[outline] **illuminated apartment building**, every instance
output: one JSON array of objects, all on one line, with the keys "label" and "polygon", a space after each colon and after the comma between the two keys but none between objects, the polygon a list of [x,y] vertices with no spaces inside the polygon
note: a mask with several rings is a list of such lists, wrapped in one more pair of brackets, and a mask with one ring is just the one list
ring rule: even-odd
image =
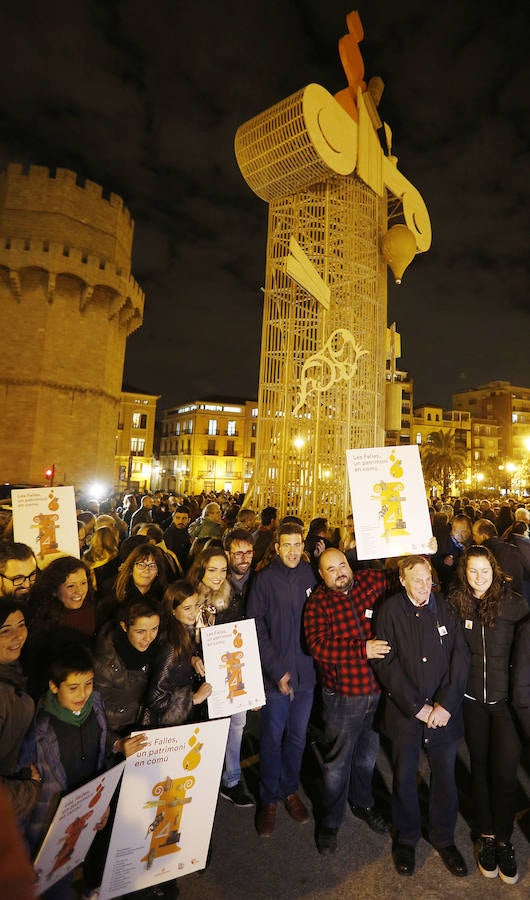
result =
[{"label": "illuminated apartment building", "polygon": [[149,491],[152,485],[153,447],[157,402],[161,397],[132,390],[122,390],[115,441],[115,457],[114,478],[115,484],[120,491],[131,489],[132,490]]},{"label": "illuminated apartment building", "polygon": [[159,464],[156,474],[156,486],[168,491],[174,491],[178,494],[197,494],[213,491],[246,492],[253,472],[256,448],[257,412],[257,400],[239,400],[207,399],[188,402],[163,411],[161,415],[161,435]]}]

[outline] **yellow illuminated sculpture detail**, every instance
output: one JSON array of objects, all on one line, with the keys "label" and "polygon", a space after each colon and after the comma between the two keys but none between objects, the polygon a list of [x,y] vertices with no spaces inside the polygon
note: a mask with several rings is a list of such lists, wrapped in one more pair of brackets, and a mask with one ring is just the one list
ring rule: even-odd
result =
[{"label": "yellow illuminated sculpture detail", "polygon": [[[392,129],[379,118],[378,105],[385,85],[378,77],[365,80],[364,63],[359,45],[364,35],[360,16],[354,11],[347,16],[347,34],[339,39],[339,52],[348,85],[334,96],[319,84],[310,84],[239,127],[235,140],[236,159],[248,186],[269,205],[265,292],[260,369],[258,425],[252,506],[275,505],[283,513],[299,514],[306,523],[315,516],[326,516],[331,523],[341,523],[349,511],[350,502],[346,468],[346,449],[383,445],[385,424],[385,366],[387,299],[385,240],[390,225],[399,227],[386,242],[393,257],[406,255],[390,264],[404,267],[394,277],[400,280],[409,258],[428,250],[431,242],[430,219],[422,196],[399,170],[392,149]],[[393,506],[394,525],[400,520],[394,498],[386,498]]]}]

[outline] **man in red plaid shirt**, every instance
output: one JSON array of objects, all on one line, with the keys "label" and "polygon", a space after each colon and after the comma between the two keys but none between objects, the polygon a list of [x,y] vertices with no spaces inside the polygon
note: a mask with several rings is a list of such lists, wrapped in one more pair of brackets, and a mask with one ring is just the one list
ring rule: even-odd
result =
[{"label": "man in red plaid shirt", "polygon": [[383,833],[389,830],[388,824],[373,806],[372,780],[380,739],[372,726],[380,695],[380,689],[368,663],[368,659],[383,658],[390,650],[388,642],[371,637],[371,621],[375,603],[388,593],[394,593],[398,586],[397,574],[378,570],[360,570],[353,574],[346,557],[340,550],[329,548],[322,553],[319,560],[319,571],[324,584],[314,589],[305,606],[304,627],[308,648],[316,663],[320,677],[324,726],[323,813],[317,833],[317,846],[320,853],[334,853],[337,843],[337,834],[343,819],[347,799],[354,815],[363,820],[376,832]]}]

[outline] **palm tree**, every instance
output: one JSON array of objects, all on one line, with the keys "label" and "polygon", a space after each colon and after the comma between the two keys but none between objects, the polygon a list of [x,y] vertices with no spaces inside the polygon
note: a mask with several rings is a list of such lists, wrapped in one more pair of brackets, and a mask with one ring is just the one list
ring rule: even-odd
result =
[{"label": "palm tree", "polygon": [[429,485],[438,484],[442,486],[443,495],[449,493],[451,480],[462,474],[466,467],[466,451],[455,444],[455,434],[453,430],[446,431],[440,430],[430,433],[426,442],[421,449],[421,460],[425,480]]}]

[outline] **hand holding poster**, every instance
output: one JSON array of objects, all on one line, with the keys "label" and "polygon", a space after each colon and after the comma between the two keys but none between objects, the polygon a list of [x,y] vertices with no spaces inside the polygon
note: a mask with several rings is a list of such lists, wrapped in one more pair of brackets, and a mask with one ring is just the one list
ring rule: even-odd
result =
[{"label": "hand holding poster", "polygon": [[210,718],[216,718],[265,705],[265,697],[260,657],[254,618],[200,629],[206,676],[206,681],[212,686],[212,693],[208,700],[208,713]]},{"label": "hand holding poster", "polygon": [[100,900],[128,894],[204,868],[206,862],[228,734],[229,719],[146,731],[148,743],[142,750],[127,759],[100,893]]},{"label": "hand holding poster", "polygon": [[103,819],[122,773],[125,763],[121,763],[62,798],[34,864],[36,876],[36,892],[41,894],[83,862],[94,837],[99,823]]},{"label": "hand holding poster", "polygon": [[392,557],[411,554],[433,553],[432,531],[418,446],[404,446],[348,450],[346,453],[354,520],[358,560]]}]

